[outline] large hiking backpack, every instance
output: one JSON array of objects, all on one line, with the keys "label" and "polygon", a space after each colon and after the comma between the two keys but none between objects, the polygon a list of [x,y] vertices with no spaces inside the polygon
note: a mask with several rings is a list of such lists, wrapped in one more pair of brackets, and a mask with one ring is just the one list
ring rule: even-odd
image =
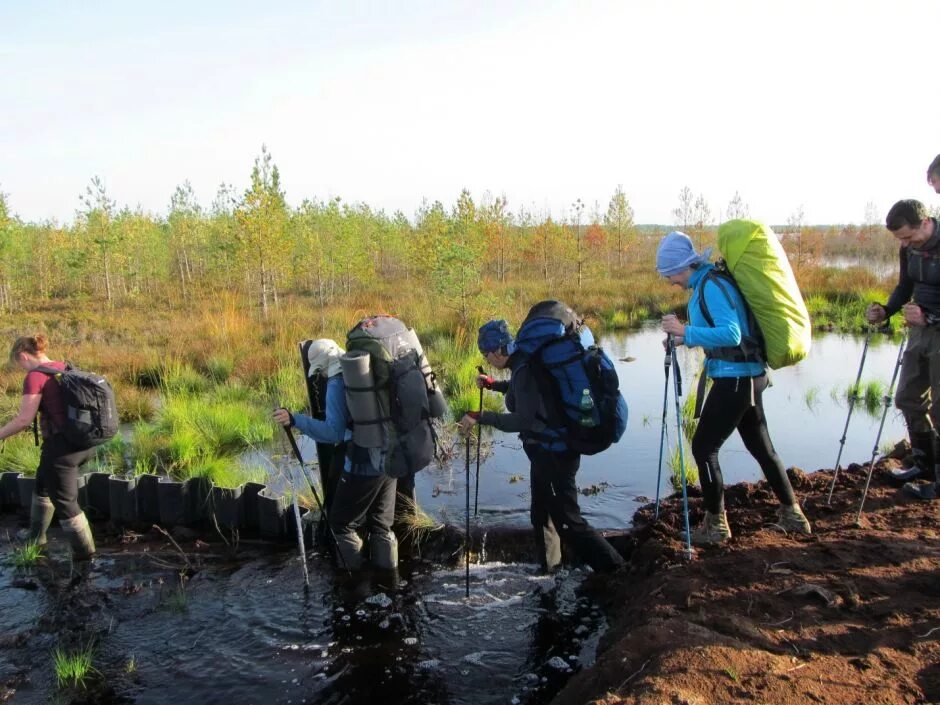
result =
[{"label": "large hiking backpack", "polygon": [[627,405],[619,389],[619,379],[612,361],[596,343],[590,330],[569,307],[559,301],[549,300],[538,303],[531,308],[516,337],[516,349],[524,354],[533,372],[541,382],[540,386],[550,392],[544,398],[548,418],[543,420],[548,428],[540,441],[562,441],[573,451],[588,455],[599,453],[621,439],[627,424]]},{"label": "large hiking backpack", "polygon": [[[705,282],[701,284],[702,291],[698,299],[700,311],[709,327],[715,327],[715,323],[708,306],[704,290],[706,283],[711,282],[717,287],[732,309],[737,310],[736,299],[731,295],[731,290],[736,290],[740,295],[743,306],[743,318],[747,321],[748,335],[742,335],[740,345],[733,347],[714,347],[705,349],[705,358],[736,362],[757,362],[763,364],[767,361],[766,347],[761,328],[737,283],[723,259],[719,259],[711,270],[707,271]],[[701,384],[705,383],[705,377],[701,377]],[[704,399],[704,395],[699,393],[699,398]]]},{"label": "large hiking backpack", "polygon": [[353,439],[355,444],[365,448],[377,448],[384,452],[384,472],[392,477],[403,477],[421,470],[429,465],[435,454],[436,438],[431,419],[442,417],[446,410],[446,404],[415,333],[394,317],[383,315],[362,319],[347,335],[346,353],[341,359],[348,404],[353,421]]},{"label": "large hiking backpack", "polygon": [[76,449],[85,450],[107,442],[117,434],[119,419],[113,390],[105,378],[94,373],[80,370],[67,363],[64,371],[40,365],[34,369],[54,378],[61,390],[66,413],[65,427],[59,430],[67,441]]},{"label": "large hiking backpack", "polygon": [[727,269],[758,323],[763,339],[767,364],[773,369],[794,365],[806,357],[811,347],[812,333],[809,315],[785,252],[777,237],[769,227],[757,221],[738,219],[723,223],[718,230],[718,247],[726,264]]}]

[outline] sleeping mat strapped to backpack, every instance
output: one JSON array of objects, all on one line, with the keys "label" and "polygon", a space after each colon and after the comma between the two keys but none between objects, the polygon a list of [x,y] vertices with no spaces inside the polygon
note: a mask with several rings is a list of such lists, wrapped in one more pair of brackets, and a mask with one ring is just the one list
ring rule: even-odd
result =
[{"label": "sleeping mat strapped to backpack", "polygon": [[347,352],[341,359],[348,405],[353,421],[353,442],[362,447],[382,449],[384,458],[383,471],[391,477],[403,477],[426,468],[434,457],[436,437],[430,420],[445,414],[446,404],[415,333],[394,317],[382,315],[361,320],[347,335]]}]

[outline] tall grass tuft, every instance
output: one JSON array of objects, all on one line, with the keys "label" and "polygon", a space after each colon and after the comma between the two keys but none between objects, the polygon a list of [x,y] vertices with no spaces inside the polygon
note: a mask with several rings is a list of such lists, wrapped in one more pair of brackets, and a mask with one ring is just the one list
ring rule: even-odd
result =
[{"label": "tall grass tuft", "polygon": [[419,505],[417,501],[410,498],[404,498],[402,507],[403,511],[396,515],[396,526],[403,526],[402,540],[418,544],[423,542],[429,534],[442,528],[442,523],[436,521]]},{"label": "tall grass tuft", "polygon": [[[681,412],[683,431],[685,438],[690,442],[696,432],[699,420],[695,418],[695,409],[697,400],[698,378],[704,372],[700,372],[693,379],[687,382],[687,392],[681,406]],[[706,383],[706,395],[711,383],[710,379]]]},{"label": "tall grass tuft", "polygon": [[865,383],[863,400],[866,412],[876,417],[881,411],[884,401],[884,397],[887,392],[887,387],[884,382],[877,380],[872,380]]},{"label": "tall grass tuft", "polygon": [[44,547],[31,541],[16,547],[12,550],[12,563],[17,568],[29,568],[35,566],[44,555]]},{"label": "tall grass tuft", "polygon": [[85,689],[86,685],[86,680],[93,674],[98,672],[93,668],[94,642],[90,643],[76,651],[68,651],[56,646],[52,654],[57,684],[61,688]]},{"label": "tall grass tuft", "polygon": [[[691,456],[691,451],[687,448],[683,447],[682,457],[681,458],[678,444],[670,448],[667,464],[670,470],[670,481],[674,489],[678,491],[681,490],[681,472],[684,462],[687,487],[699,483],[699,478],[697,466]],[[680,443],[684,442],[680,438]]]}]

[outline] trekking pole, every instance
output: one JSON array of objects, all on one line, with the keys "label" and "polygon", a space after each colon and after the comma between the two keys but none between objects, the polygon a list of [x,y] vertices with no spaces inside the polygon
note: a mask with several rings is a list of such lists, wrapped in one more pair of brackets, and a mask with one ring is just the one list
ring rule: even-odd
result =
[{"label": "trekking pole", "polygon": [[466,573],[465,579],[466,587],[466,597],[469,598],[470,590],[469,583],[470,585],[470,458],[471,448],[470,435],[468,434],[465,441],[466,453],[465,457],[466,479],[466,546],[465,551]]},{"label": "trekking pole", "polygon": [[840,440],[840,446],[834,468],[834,472],[827,499],[827,505],[830,505],[840,468],[840,462],[847,436],[847,432],[858,396],[860,381],[864,366],[873,329],[869,327],[865,339],[860,363],[856,379],[849,398],[849,405],[848,412],[842,436]]},{"label": "trekking pole", "polygon": [[[323,519],[327,524],[328,529],[335,546],[339,545],[332,527],[329,521],[328,515],[317,491],[306,472],[302,456],[300,452],[295,438],[289,427],[283,426],[293,452],[300,466],[301,473],[306,480],[311,491]],[[337,549],[336,553],[339,558],[344,570],[351,575],[351,571],[346,563],[341,551]]]},{"label": "trekking pole", "polygon": [[[476,481],[474,503],[474,516],[478,515],[478,502],[480,475],[480,466],[481,444],[482,428],[478,423],[477,426],[476,468]],[[479,400],[478,411],[482,414],[483,394],[482,386],[479,391]],[[481,376],[485,374],[481,365],[476,368]]]},{"label": "trekking pole", "polygon": [[658,520],[660,504],[660,494],[661,480],[664,446],[666,436],[668,401],[668,396],[670,369],[673,351],[672,335],[667,337],[664,363],[665,379],[663,408],[661,428],[661,435],[659,453],[654,521]]},{"label": "trekking pole", "polygon": [[298,495],[295,481],[292,473],[288,472],[291,487],[293,511],[295,522],[298,548],[300,553],[302,568],[305,590],[309,587],[309,575],[306,556],[306,552],[303,535],[303,529],[298,501]]},{"label": "trekking pole", "polygon": [[681,382],[681,377],[674,340],[670,334],[669,339],[669,345],[671,349],[671,363],[674,371],[673,375],[674,383],[676,416],[677,424],[677,438],[683,506],[683,515],[686,539],[686,556],[688,560],[692,560],[693,554],[691,543],[691,532],[689,520],[687,482],[685,469],[683,445],[683,436],[680,403],[680,398],[682,393]]},{"label": "trekking pole", "polygon": [[907,340],[906,334],[900,344],[896,363],[889,388],[883,399],[884,403],[884,407],[877,435],[875,441],[870,462],[865,485],[855,521],[857,527],[859,524],[861,515],[868,491],[880,440],[888,411],[890,407],[893,396],[894,389],[901,365],[903,354]]}]

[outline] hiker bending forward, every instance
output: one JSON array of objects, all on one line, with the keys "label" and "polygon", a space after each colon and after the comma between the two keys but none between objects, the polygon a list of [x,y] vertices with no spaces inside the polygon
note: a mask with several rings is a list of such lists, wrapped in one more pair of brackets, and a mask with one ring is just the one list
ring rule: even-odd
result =
[{"label": "hiker bending forward", "polygon": [[13,419],[0,428],[0,439],[5,439],[28,428],[39,414],[39,423],[43,439],[31,503],[28,540],[40,545],[47,543],[47,531],[55,513],[58,513],[60,524],[68,536],[74,560],[89,559],[96,551],[90,526],[84,513],[78,503],[78,469],[95,453],[93,448],[79,450],[71,446],[62,433],[66,423],[66,406],[58,383],[51,375],[36,368],[49,368],[65,372],[65,362],[51,360],[46,354],[47,338],[41,334],[16,338],[10,353],[10,360],[26,372],[19,412]]},{"label": "hiker bending forward", "polygon": [[324,375],[327,379],[325,421],[283,409],[275,410],[273,417],[276,422],[288,427],[295,426],[305,435],[320,443],[339,444],[346,440],[347,453],[343,470],[336,484],[328,519],[337,543],[337,549],[345,566],[352,570],[361,569],[363,562],[364,545],[358,530],[364,526],[368,532],[368,553],[372,564],[378,568],[391,570],[397,568],[397,541],[391,527],[394,517],[396,482],[379,469],[381,463],[373,461],[368,450],[352,443],[351,419],[346,400],[346,391],[340,364],[343,351],[334,340],[322,339],[313,342],[309,350],[310,375]]},{"label": "hiker bending forward", "polygon": [[560,536],[570,543],[579,556],[596,571],[611,571],[624,563],[623,559],[613,548],[581,515],[575,478],[580,464],[580,454],[569,450],[562,439],[546,441],[543,433],[547,428],[541,419],[548,418],[546,404],[536,378],[523,353],[516,351],[513,338],[504,320],[489,321],[479,329],[478,348],[488,363],[497,369],[510,369],[512,375],[508,381],[497,381],[486,375],[477,376],[477,386],[506,394],[505,402],[508,413],[470,412],[460,420],[461,431],[468,434],[475,424],[488,425],[506,432],[518,432],[523,442],[523,448],[530,461],[531,517],[540,564],[544,571],[553,571],[560,567],[562,558]]},{"label": "hiker bending forward", "polygon": [[940,426],[940,314],[940,226],[937,219],[930,217],[924,204],[915,200],[902,200],[893,205],[886,217],[886,227],[900,243],[900,264],[898,284],[885,304],[873,303],[866,310],[866,319],[873,324],[881,323],[900,311],[909,330],[907,345],[903,355],[895,400],[896,407],[903,413],[910,438],[914,463],[911,469],[890,471],[895,480],[908,480],[917,477],[929,481],[923,484],[908,483],[903,486],[904,493],[919,499],[932,500],[940,496],[940,477],[937,473],[937,466],[940,462],[940,437],[936,434]]},{"label": "hiker bending forward", "polygon": [[[704,499],[705,517],[702,525],[692,531],[691,542],[702,545],[721,543],[732,537],[723,501],[724,491],[718,451],[736,428],[747,450],[757,461],[780,504],[777,525],[789,532],[811,534],[811,527],[798,504],[784,466],[770,439],[761,396],[768,385],[763,350],[750,321],[746,303],[731,278],[719,275],[708,261],[708,251],[703,255],[697,254],[689,237],[682,232],[671,232],[659,243],[656,262],[657,271],[675,285],[693,290],[687,309],[690,324],[684,326],[674,314],[663,317],[662,328],[679,345],[704,348],[706,359],[704,373],[712,381],[692,443],[692,452],[697,465]],[[699,385],[699,405],[705,386]]]}]

